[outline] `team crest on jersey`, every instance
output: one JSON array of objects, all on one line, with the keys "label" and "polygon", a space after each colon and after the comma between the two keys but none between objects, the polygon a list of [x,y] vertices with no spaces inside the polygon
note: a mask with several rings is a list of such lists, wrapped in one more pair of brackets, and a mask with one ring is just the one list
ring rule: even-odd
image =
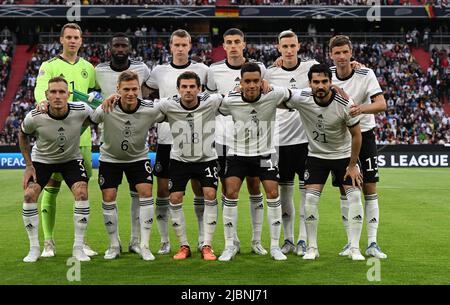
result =
[{"label": "team crest on jersey", "polygon": [[99,175],[98,182],[101,187],[105,182],[105,180],[103,176],[101,175]]},{"label": "team crest on jersey", "polygon": [[65,135],[65,129],[62,127],[61,126],[58,130],[58,135],[56,141],[58,146],[59,146],[61,150],[65,144],[67,140],[66,136]]},{"label": "team crest on jersey", "polygon": [[323,115],[321,114],[319,114],[317,118],[317,121],[316,126],[319,130],[323,131],[325,129],[323,121]]},{"label": "team crest on jersey", "polygon": [[124,124],[124,128],[122,132],[123,136],[126,138],[130,137],[132,134],[131,127],[131,123],[132,122],[128,121]]},{"label": "team crest on jersey", "polygon": [[81,76],[85,79],[89,78],[88,77],[88,73],[84,68],[81,72]]},{"label": "team crest on jersey", "polygon": [[308,170],[306,169],[304,173],[304,181],[307,181],[309,179],[310,175]]}]

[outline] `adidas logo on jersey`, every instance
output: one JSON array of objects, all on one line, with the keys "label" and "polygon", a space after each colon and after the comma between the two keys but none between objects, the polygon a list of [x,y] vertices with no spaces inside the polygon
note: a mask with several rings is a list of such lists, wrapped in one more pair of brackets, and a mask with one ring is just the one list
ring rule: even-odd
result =
[{"label": "adidas logo on jersey", "polygon": [[87,220],[85,217],[81,219],[78,221],[78,223],[87,224]]},{"label": "adidas logo on jersey", "polygon": [[309,217],[304,220],[308,221],[313,221],[317,220],[314,215],[310,215]]},{"label": "adidas logo on jersey", "polygon": [[225,227],[232,228],[233,226],[234,225],[230,222],[228,223],[227,224],[226,222]]},{"label": "adidas logo on jersey", "polygon": [[113,224],[113,222],[112,221],[108,221],[108,222],[104,224],[107,226],[112,226]]},{"label": "adidas logo on jersey", "polygon": [[297,81],[293,78],[291,78],[290,83],[295,83]]},{"label": "adidas logo on jersey", "polygon": [[34,227],[30,222],[26,227],[27,230],[32,230]]},{"label": "adidas logo on jersey", "polygon": [[127,126],[131,126],[131,122],[129,120],[124,124]]},{"label": "adidas logo on jersey", "polygon": [[191,118],[194,116],[190,113],[188,113],[186,117],[187,118]]},{"label": "adidas logo on jersey", "polygon": [[323,115],[321,113],[320,115],[319,113],[318,118],[323,119]]},{"label": "adidas logo on jersey", "polygon": [[180,225],[179,224],[175,222],[175,224],[174,222],[172,226],[175,228],[175,227],[179,227]]},{"label": "adidas logo on jersey", "polygon": [[275,221],[277,222],[272,223],[272,226],[280,226],[281,224],[281,222],[279,221]]},{"label": "adidas logo on jersey", "polygon": [[240,78],[238,77],[236,77],[235,82],[240,82]]},{"label": "adidas logo on jersey", "polygon": [[376,218],[372,218],[369,222],[370,223],[377,223],[377,219]]},{"label": "adidas logo on jersey", "polygon": [[149,176],[145,179],[151,181],[152,181],[152,176]]},{"label": "adidas logo on jersey", "polygon": [[352,219],[356,221],[362,221],[362,219],[361,215],[358,215],[352,218]]},{"label": "adidas logo on jersey", "polygon": [[58,132],[63,132],[66,130],[62,127],[61,126],[58,130]]},{"label": "adidas logo on jersey", "polygon": [[216,221],[214,221],[210,223],[207,223],[207,225],[216,225]]}]

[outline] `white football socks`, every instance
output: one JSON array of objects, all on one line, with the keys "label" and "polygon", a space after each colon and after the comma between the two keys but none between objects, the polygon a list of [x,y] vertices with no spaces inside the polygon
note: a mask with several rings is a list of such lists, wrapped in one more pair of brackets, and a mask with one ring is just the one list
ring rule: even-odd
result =
[{"label": "white football socks", "polygon": [[119,247],[120,243],[119,241],[118,230],[118,218],[116,201],[110,202],[108,202],[102,201],[102,205],[103,215],[105,227],[109,237],[110,241],[110,245],[114,247]]},{"label": "white football socks", "polygon": [[140,206],[139,211],[139,215],[141,239],[140,244],[141,248],[149,248],[149,241],[151,233],[153,221],[154,211],[154,201],[152,196],[148,198],[139,198],[139,202]]}]

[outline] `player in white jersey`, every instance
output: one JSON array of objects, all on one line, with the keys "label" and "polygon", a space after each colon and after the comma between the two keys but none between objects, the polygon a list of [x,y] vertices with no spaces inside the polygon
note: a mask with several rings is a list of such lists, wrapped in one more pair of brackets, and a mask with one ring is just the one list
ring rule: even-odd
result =
[{"label": "player in white jersey", "polygon": [[[40,255],[40,248],[38,236],[39,226],[39,217],[37,207],[37,201],[40,194],[54,172],[60,172],[64,180],[72,191],[75,199],[74,216],[73,216],[75,235],[73,250],[73,256],[80,261],[89,261],[90,259],[83,250],[83,242],[90,214],[87,185],[88,178],[79,146],[81,126],[89,126],[88,120],[93,110],[84,103],[76,102],[68,103],[69,93],[67,81],[61,77],[56,77],[49,80],[46,95],[49,104],[48,113],[44,113],[34,110],[28,113],[23,121],[19,135],[19,145],[26,164],[23,180],[23,187],[25,191],[22,216],[30,242],[30,250],[28,254],[22,261],[27,262],[36,262]],[[28,135],[36,136],[36,142],[30,155],[30,146]]]},{"label": "player in white jersey", "polygon": [[[368,246],[366,250],[366,255],[372,256],[383,259],[388,257],[382,251],[377,243],[377,233],[379,221],[379,213],[378,198],[376,184],[379,180],[379,176],[377,162],[377,149],[375,139],[375,114],[386,110],[386,102],[375,74],[372,69],[368,68],[352,69],[350,63],[350,59],[352,55],[352,45],[350,40],[347,36],[339,35],[331,39],[329,45],[331,59],[334,61],[335,66],[331,68],[333,75],[333,83],[345,90],[355,102],[351,112],[352,115],[359,115],[362,134],[362,146],[359,158],[361,165],[363,177],[363,191],[365,199],[365,210],[368,239]],[[349,250],[350,238],[348,230],[348,216],[349,204],[344,190],[341,186],[341,206],[342,218],[347,235],[348,240],[347,244],[340,253],[341,256],[347,256]]]},{"label": "player in white jersey", "polygon": [[[231,28],[226,31],[223,36],[224,41],[223,46],[226,52],[227,56],[226,60],[211,65],[209,70],[208,77],[207,90],[211,92],[217,92],[226,95],[230,91],[240,85],[241,76],[240,71],[243,64],[250,61],[244,57],[243,52],[246,45],[243,32],[235,28]],[[250,208],[252,223],[252,251],[263,256],[268,253],[261,244],[261,239],[263,219],[264,212],[263,197],[259,188],[260,182],[257,177],[246,177],[247,186],[250,196]],[[226,185],[224,181],[224,175],[227,151],[233,142],[232,118],[219,115],[216,119],[216,131],[215,142],[219,163],[219,177],[221,177],[222,187],[222,203],[226,192]],[[263,78],[265,73],[265,69],[264,64],[258,62]],[[239,253],[240,247],[240,242],[236,233],[235,242]]]},{"label": "player in white jersey", "polygon": [[[129,58],[131,51],[131,46],[129,38],[125,33],[117,33],[112,36],[109,44],[111,55],[111,60],[108,62],[101,63],[95,67],[95,74],[97,86],[101,89],[102,96],[107,97],[117,92],[117,81],[120,73],[126,70],[130,70],[135,72],[138,74],[141,87],[139,98],[142,98],[142,92],[149,89],[145,84],[150,75],[150,69],[142,62],[133,60]],[[140,250],[139,237],[140,230],[139,225],[139,205],[140,207],[138,192],[131,183],[130,185],[131,207],[131,236],[129,244],[129,252],[138,253],[138,255]],[[101,142],[103,142],[103,131],[101,137]],[[99,127],[103,125],[99,123]]]},{"label": "player in white jersey", "polygon": [[[172,55],[172,60],[170,63],[156,66],[152,72],[147,84],[153,91],[151,96],[162,98],[166,98],[178,94],[176,84],[176,80],[179,75],[186,71],[194,71],[200,78],[203,87],[206,83],[208,67],[202,63],[193,62],[189,58],[189,52],[192,46],[190,34],[184,30],[177,30],[172,33],[170,40],[170,48]],[[158,227],[161,237],[161,245],[158,254],[168,254],[170,251],[170,245],[168,231],[169,201],[169,192],[168,187],[170,151],[173,140],[171,136],[169,124],[166,122],[158,125],[157,136],[157,151],[154,170],[154,173],[157,178],[157,190],[156,211]],[[198,223],[198,244],[197,246],[200,252],[203,241],[203,225],[204,199],[199,182],[194,179],[191,182],[194,193],[194,208]]]},{"label": "player in white jersey", "polygon": [[155,122],[162,121],[163,117],[158,108],[153,106],[153,102],[142,100],[138,98],[141,86],[138,76],[134,71],[126,70],[119,75],[117,83],[117,91],[120,97],[111,113],[106,114],[102,106],[97,107],[91,119],[96,123],[104,122],[104,141],[100,148],[99,184],[102,191],[104,223],[110,239],[110,245],[105,254],[104,259],[116,259],[120,254],[120,242],[118,234],[118,220],[116,199],[118,187],[121,183],[124,172],[129,183],[137,190],[139,198],[139,216],[141,240],[139,253],[144,260],[149,261],[155,259],[149,248],[149,241],[153,220],[154,210],[152,192],[153,181],[151,164],[148,155],[147,134],[149,129]]},{"label": "player in white jersey", "polygon": [[274,126],[277,106],[289,99],[290,91],[286,88],[278,87],[266,94],[261,93],[261,86],[262,80],[260,66],[255,63],[245,63],[241,70],[241,79],[240,83],[242,92],[231,91],[224,99],[222,104],[219,108],[220,113],[231,116],[234,124],[233,144],[229,147],[229,152],[227,156],[225,174],[226,193],[224,198],[223,217],[225,240],[225,249],[218,260],[229,261],[236,255],[238,249],[234,242],[235,233],[237,225],[237,205],[240,188],[245,177],[258,177],[262,182],[266,194],[268,208],[267,217],[270,229],[270,236],[271,240],[270,253],[275,260],[287,260],[286,256],[282,253],[279,244],[279,240],[281,229],[281,205],[278,193],[278,181],[279,177],[275,154],[276,152],[273,141]]},{"label": "player in white jersey", "polygon": [[285,104],[289,108],[296,108],[300,113],[309,142],[308,147],[308,154],[304,178],[306,186],[305,218],[308,243],[308,249],[302,259],[313,260],[319,256],[317,241],[317,230],[319,217],[318,208],[320,197],[330,171],[332,172],[334,182],[344,186],[350,205],[349,210],[351,243],[349,255],[353,260],[364,260],[359,249],[359,240],[361,236],[363,211],[359,187],[361,183],[361,177],[357,163],[361,144],[361,134],[358,117],[352,117],[350,113],[353,102],[340,96],[331,89],[331,71],[325,64],[312,65],[308,74],[311,90],[296,90],[291,99]]},{"label": "player in white jersey", "polygon": [[173,226],[180,243],[180,248],[173,258],[178,261],[192,256],[186,234],[186,227],[183,209],[183,198],[188,180],[195,179],[200,182],[204,196],[205,207],[203,217],[203,244],[201,250],[203,260],[211,261],[217,259],[212,249],[212,241],[217,221],[217,209],[216,192],[218,184],[218,175],[217,156],[214,146],[214,136],[216,112],[222,100],[222,95],[205,93],[199,94],[201,90],[201,82],[199,76],[194,72],[188,71],[181,74],[177,79],[177,87],[180,95],[162,99],[158,103],[169,124],[173,139],[173,144],[170,154],[169,179],[170,201],[170,212]]},{"label": "player in white jersey", "polygon": [[[305,255],[306,249],[306,242],[307,238],[306,234],[304,204],[305,203],[306,191],[303,180],[305,165],[308,149],[308,140],[302,122],[298,113],[295,109],[282,109],[278,108],[276,116],[275,142],[277,146],[278,158],[278,163],[280,175],[280,198],[282,209],[282,215],[284,231],[284,243],[281,249],[284,255],[292,251],[301,256]],[[318,63],[316,60],[304,60],[299,59],[297,54],[300,48],[300,44],[297,35],[289,29],[280,33],[278,37],[278,51],[281,53],[282,63],[281,67],[273,66],[267,69],[265,79],[272,85],[293,89],[309,88],[309,83],[307,74],[311,66]],[[299,233],[296,246],[294,243],[294,219],[295,215],[294,194],[294,183],[295,173],[299,178],[299,186],[301,197],[299,212]]]}]

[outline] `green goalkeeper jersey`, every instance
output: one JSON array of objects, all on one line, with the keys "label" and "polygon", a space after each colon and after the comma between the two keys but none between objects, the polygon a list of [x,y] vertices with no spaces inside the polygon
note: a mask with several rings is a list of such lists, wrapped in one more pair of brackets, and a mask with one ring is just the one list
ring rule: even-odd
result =
[{"label": "green goalkeeper jersey", "polygon": [[[75,89],[81,92],[86,93],[95,88],[95,71],[93,65],[84,59],[79,57],[77,59],[73,64],[69,62],[59,55],[43,63],[40,68],[34,92],[35,99],[38,103],[46,99],[45,92],[48,87],[48,81],[54,77],[61,76],[65,78],[69,85],[69,92]],[[91,146],[91,133],[90,128],[87,128],[80,137],[80,146]],[[72,94],[69,99],[72,100]]]}]

